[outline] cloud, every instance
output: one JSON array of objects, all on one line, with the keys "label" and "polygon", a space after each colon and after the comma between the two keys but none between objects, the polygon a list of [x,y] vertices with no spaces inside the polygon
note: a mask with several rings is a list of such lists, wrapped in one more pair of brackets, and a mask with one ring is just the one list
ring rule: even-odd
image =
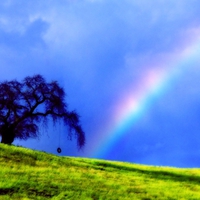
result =
[{"label": "cloud", "polygon": [[[30,23],[23,32],[24,33],[21,33],[15,30],[9,31],[7,32],[6,30],[0,29],[0,50],[1,60],[3,64],[4,62],[4,69],[1,75],[1,76],[5,77],[5,75],[13,74],[13,78],[16,78],[24,73],[23,77],[25,74],[32,73],[33,71],[37,72],[31,68],[36,67],[37,69],[37,66],[41,60],[41,56],[45,54],[46,45],[42,37],[47,28],[47,24],[41,20],[39,19]],[[40,68],[44,67],[46,66],[42,66]]]},{"label": "cloud", "polygon": [[[153,70],[160,68],[166,69],[182,51],[191,45],[198,37],[200,28],[199,11],[199,0],[168,1],[152,0],[148,2],[144,0],[138,1],[126,0],[122,2],[114,0],[109,1],[103,0],[82,0],[40,1],[10,0],[0,2],[0,76],[1,80],[16,78],[20,79],[27,75],[40,73],[49,79],[57,79],[66,89],[70,108],[76,108],[82,117],[83,124],[88,134],[88,145],[97,138],[96,134],[100,128],[106,126],[110,121],[115,107],[128,92],[134,92],[148,69]],[[184,128],[188,130],[194,125],[197,130],[197,112],[199,96],[199,71],[198,62],[191,66],[187,74],[183,75],[170,90],[157,101],[136,127],[129,130],[137,134],[129,134],[124,141],[124,146],[128,146],[122,154],[122,158],[127,153],[126,159],[131,159],[131,145],[139,150],[132,154],[139,159],[150,159],[154,155],[154,162],[156,158],[155,153],[162,149],[163,153],[169,146],[173,133],[166,136],[169,131],[178,133],[177,139],[180,139],[180,135]],[[195,124],[190,121],[188,125],[181,128],[181,123],[187,122],[187,112],[195,120]],[[161,142],[168,137],[168,146]],[[84,155],[89,155],[90,148],[88,146]],[[164,136],[159,135],[162,128]],[[147,132],[150,136],[145,140]],[[176,132],[176,123],[179,128]],[[148,154],[149,149],[153,152]]]}]

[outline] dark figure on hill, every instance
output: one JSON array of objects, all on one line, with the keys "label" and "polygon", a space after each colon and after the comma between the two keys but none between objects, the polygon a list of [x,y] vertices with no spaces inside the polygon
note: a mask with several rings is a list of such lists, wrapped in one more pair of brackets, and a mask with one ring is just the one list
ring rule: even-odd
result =
[{"label": "dark figure on hill", "polygon": [[65,102],[65,94],[64,90],[60,87],[56,81],[54,81],[47,83],[44,78],[40,75],[36,75],[32,77],[26,77],[21,83],[15,80],[2,82],[0,84],[0,127],[1,143],[12,144],[15,138],[23,139],[25,140],[29,138],[35,138],[39,136],[39,126],[40,122],[46,122],[52,117],[54,124],[59,120],[63,120],[64,124],[70,129],[68,133],[70,140],[74,134],[77,139],[77,144],[78,148],[82,148],[85,144],[85,134],[82,129],[79,123],[79,117],[75,111],[69,112],[67,109],[67,105]]}]

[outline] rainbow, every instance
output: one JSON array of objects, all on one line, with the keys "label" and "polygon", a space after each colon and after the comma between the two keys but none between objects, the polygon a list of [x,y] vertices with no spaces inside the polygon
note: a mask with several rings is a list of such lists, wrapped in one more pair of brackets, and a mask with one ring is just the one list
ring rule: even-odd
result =
[{"label": "rainbow", "polygon": [[168,56],[167,60],[162,61],[157,67],[155,66],[153,67],[150,65],[144,74],[142,79],[139,82],[139,86],[135,88],[135,83],[129,87],[133,90],[134,89],[133,93],[128,92],[128,93],[116,107],[111,120],[104,130],[101,130],[98,132],[99,138],[96,140],[100,143],[95,144],[95,148],[92,153],[92,157],[103,158],[121,137],[126,134],[130,127],[134,126],[145,114],[145,113],[160,96],[167,92],[170,87],[184,74],[199,60],[200,50],[200,38],[196,39],[196,40],[187,44],[185,48],[181,51],[171,54],[171,56]]}]

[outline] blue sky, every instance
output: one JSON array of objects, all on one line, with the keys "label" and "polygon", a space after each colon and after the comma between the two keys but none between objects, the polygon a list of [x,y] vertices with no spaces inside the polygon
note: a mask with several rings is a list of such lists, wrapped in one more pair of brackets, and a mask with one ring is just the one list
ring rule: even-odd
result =
[{"label": "blue sky", "polygon": [[[45,130],[41,127],[41,139],[22,141],[15,141],[15,144],[54,153],[59,144],[58,137],[59,132],[63,140],[61,141],[62,155],[92,157],[155,165],[166,165],[182,167],[200,167],[200,84],[200,59],[197,58],[200,53],[200,2],[196,0],[170,0],[166,1],[154,0],[145,1],[127,0],[122,1],[90,0],[74,0],[46,1],[32,0],[28,1],[22,0],[4,0],[0,4],[0,80],[22,79],[28,75],[41,74],[48,80],[58,80],[61,86],[65,88],[67,95],[67,101],[71,110],[76,110],[80,115],[83,128],[85,130],[87,143],[83,151],[77,151],[75,140],[65,142],[67,138],[64,128],[60,125]],[[149,105],[135,123],[129,125],[115,143],[102,154],[97,152],[103,151],[107,142],[109,133],[104,133],[111,127],[116,116],[116,109],[125,107],[127,96],[140,92],[150,70],[158,79],[161,69],[170,77],[159,90],[159,94],[153,100],[146,95]],[[169,70],[174,67],[179,75],[171,78]],[[113,133],[113,138],[117,134]]]}]

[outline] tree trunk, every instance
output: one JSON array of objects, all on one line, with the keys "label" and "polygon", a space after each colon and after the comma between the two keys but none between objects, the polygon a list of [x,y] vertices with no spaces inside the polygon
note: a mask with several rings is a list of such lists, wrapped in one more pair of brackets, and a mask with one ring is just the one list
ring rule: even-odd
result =
[{"label": "tree trunk", "polygon": [[4,127],[1,131],[1,143],[8,144],[12,144],[14,140],[15,136],[13,128],[9,127]]}]

